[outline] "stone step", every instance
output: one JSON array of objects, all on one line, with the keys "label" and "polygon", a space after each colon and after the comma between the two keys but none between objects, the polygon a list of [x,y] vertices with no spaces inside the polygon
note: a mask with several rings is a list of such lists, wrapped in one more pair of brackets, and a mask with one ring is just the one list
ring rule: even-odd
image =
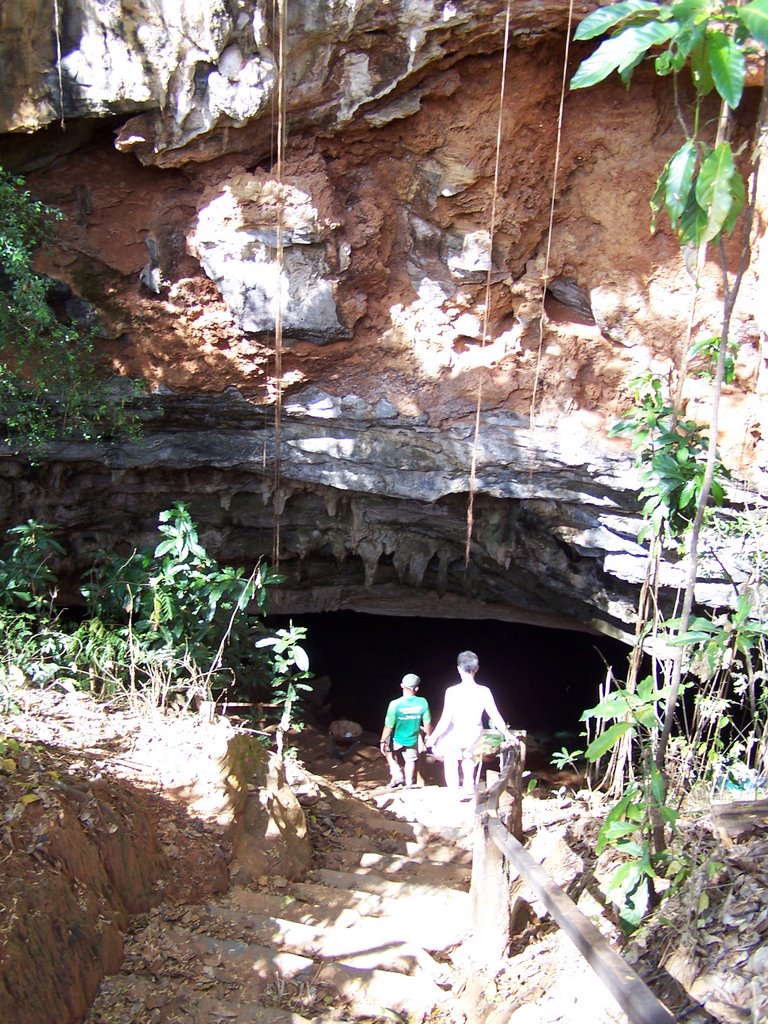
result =
[{"label": "stone step", "polygon": [[219,923],[237,938],[250,944],[279,946],[282,951],[294,953],[317,960],[334,960],[351,966],[369,969],[385,969],[393,972],[412,975],[422,970],[438,985],[449,984],[448,974],[424,949],[403,938],[401,925],[386,918],[360,918],[351,929],[348,924],[323,927],[243,911],[236,907],[223,907],[214,905],[209,908],[209,917],[213,926]]},{"label": "stone step", "polygon": [[437,1016],[448,1009],[452,1000],[451,994],[442,990],[432,981],[424,976],[412,977],[379,970],[364,970],[336,963],[323,965],[313,976],[315,983],[328,985],[337,991],[341,1000],[350,1003],[356,1017],[391,1018],[393,1013],[410,1022],[422,1021],[427,1017]]},{"label": "stone step", "polygon": [[424,840],[417,842],[406,842],[400,852],[413,860],[419,861],[423,859],[431,863],[454,864],[462,864],[471,868],[472,860],[472,848],[459,848],[452,843],[443,843],[440,837],[428,833]]},{"label": "stone step", "polygon": [[190,956],[211,968],[212,977],[219,981],[236,984],[239,997],[258,998],[275,979],[287,980],[311,975],[316,965],[312,958],[294,953],[279,950],[270,945],[253,944],[232,938],[221,938],[201,932],[192,933],[180,928],[169,928],[166,932],[167,940],[181,960]]},{"label": "stone step", "polygon": [[446,830],[446,836],[437,831],[423,831],[416,840],[401,836],[392,837],[376,835],[346,836],[338,848],[330,848],[327,855],[334,856],[339,853],[367,853],[375,855],[390,855],[407,857],[415,862],[461,864],[471,866],[472,858],[472,837],[465,829],[458,827]]},{"label": "stone step", "polygon": [[219,907],[238,915],[247,914],[274,917],[314,927],[356,929],[366,920],[383,920],[396,937],[430,952],[445,952],[461,943],[469,931],[469,895],[456,892],[461,901],[427,899],[412,904],[350,889],[342,893],[319,884],[302,883],[293,885],[293,897],[285,897],[244,888],[234,889],[226,899],[207,906],[208,913],[215,914]]},{"label": "stone step", "polygon": [[[312,1015],[311,1018],[274,1006],[251,1002],[243,1003],[231,998],[227,999],[205,996],[197,1001],[194,1007],[186,1005],[185,1024],[324,1024],[324,1018]],[[334,1024],[345,1024],[338,1021]]]},{"label": "stone step", "polygon": [[215,904],[208,904],[209,913],[216,906],[234,905],[241,910],[318,926],[328,926],[341,923],[351,925],[364,916],[380,916],[385,903],[380,897],[362,892],[338,892],[318,884],[294,883],[284,895],[238,887],[233,888],[229,894]]},{"label": "stone step", "polygon": [[[430,830],[416,818],[407,821],[401,814],[394,815],[384,813],[382,809],[392,802],[397,791],[386,791],[376,800],[377,806],[358,801],[352,801],[329,795],[324,801],[332,820],[334,816],[342,818],[365,831],[375,833],[384,838],[399,839],[410,841],[416,840]],[[318,816],[322,818],[322,811],[314,808]]]},{"label": "stone step", "polygon": [[206,934],[191,934],[178,929],[171,929],[171,936],[182,957],[196,953],[204,964],[213,965],[212,970],[216,979],[231,986],[236,995],[236,1006],[258,1001],[271,989],[278,989],[283,982],[304,980],[308,987],[324,986],[332,989],[347,1007],[345,1017],[379,1017],[390,1012],[407,1014],[408,1020],[421,1019],[437,1007],[448,1004],[449,995],[430,978],[422,974],[411,976],[381,969],[357,967],[334,961],[318,961],[299,955],[276,951],[271,947],[251,944],[234,939],[222,939]]},{"label": "stone step", "polygon": [[308,876],[311,882],[316,882],[334,889],[345,891],[352,890],[377,895],[390,900],[405,900],[423,903],[438,902],[449,904],[457,910],[468,909],[468,893],[452,888],[446,889],[439,881],[437,884],[408,880],[399,881],[367,871],[345,871],[321,868],[310,872]]},{"label": "stone step", "polygon": [[[239,986],[232,984],[217,985],[206,978],[211,969],[206,965],[198,965],[191,987],[184,984],[182,1000],[184,1024],[326,1024],[325,1018],[317,1017],[312,1008],[307,1017],[279,1006],[266,1004],[247,992],[241,1001]],[[122,974],[109,976],[102,981],[102,992],[111,990],[122,1012],[113,1017],[111,1012],[100,1010],[87,1018],[88,1022],[122,1020],[161,1022],[165,1020],[179,1021],[179,999],[165,979],[158,985],[158,979],[149,974]],[[205,991],[200,984],[211,984],[213,991]],[[128,1019],[124,1014],[129,1005],[133,1015]],[[269,992],[261,998],[269,999]],[[343,1020],[334,1024],[346,1024]]]},{"label": "stone step", "polygon": [[373,796],[373,801],[380,810],[394,814],[404,825],[443,836],[446,840],[454,841],[471,837],[474,825],[474,800],[461,801],[454,792],[441,787],[427,787],[420,789],[387,791]]},{"label": "stone step", "polygon": [[385,854],[348,850],[328,852],[325,859],[327,869],[347,871],[355,873],[372,872],[395,880],[416,881],[426,884],[468,890],[472,870],[467,864],[432,861],[425,858],[418,860],[412,857],[394,854]]}]

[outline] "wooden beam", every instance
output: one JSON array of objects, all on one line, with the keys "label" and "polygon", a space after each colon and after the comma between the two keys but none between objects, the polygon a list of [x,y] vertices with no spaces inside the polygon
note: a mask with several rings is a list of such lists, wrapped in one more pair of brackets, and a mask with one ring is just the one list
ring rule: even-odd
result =
[{"label": "wooden beam", "polygon": [[514,836],[510,835],[499,819],[488,817],[487,824],[490,837],[525,879],[557,923],[563,930],[611,993],[632,1024],[674,1024],[675,1018],[665,1006],[659,1001],[636,973],[611,946],[594,925],[581,913],[573,902],[554,882]]}]

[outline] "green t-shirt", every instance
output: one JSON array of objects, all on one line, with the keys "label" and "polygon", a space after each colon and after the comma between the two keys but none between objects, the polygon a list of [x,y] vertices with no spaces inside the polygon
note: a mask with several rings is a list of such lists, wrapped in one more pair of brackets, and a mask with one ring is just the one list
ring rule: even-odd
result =
[{"label": "green t-shirt", "polygon": [[428,704],[425,698],[414,695],[409,697],[403,696],[390,702],[385,718],[385,725],[393,730],[392,738],[394,743],[407,747],[417,747],[419,731],[422,724],[427,724],[431,722],[431,717]]}]

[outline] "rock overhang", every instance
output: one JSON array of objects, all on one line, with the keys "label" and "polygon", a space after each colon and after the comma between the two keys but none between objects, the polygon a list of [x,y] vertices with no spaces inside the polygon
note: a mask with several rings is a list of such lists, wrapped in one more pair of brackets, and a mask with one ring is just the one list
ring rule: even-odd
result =
[{"label": "rock overhang", "polygon": [[[275,517],[279,514],[280,570],[286,582],[274,592],[275,612],[349,610],[442,617],[484,617],[600,632],[632,643],[638,595],[648,564],[647,548],[638,543],[637,479],[631,453],[575,444],[565,423],[561,445],[556,431],[531,428],[513,417],[481,418],[475,457],[472,536],[469,561],[465,560],[468,499],[475,438],[472,424],[458,424],[449,429],[395,415],[386,420],[361,419],[361,404],[321,395],[314,388],[305,398],[294,394],[276,432],[272,411],[230,396],[187,402],[177,396],[156,397],[140,442],[115,444],[95,462],[93,445],[69,444],[50,449],[39,473],[49,484],[35,488],[4,459],[2,519],[7,525],[55,509],[60,529],[73,550],[71,566],[82,572],[95,545],[143,546],[153,536],[158,512],[175,500],[188,501],[208,551],[224,562],[248,566],[273,556]],[[695,598],[703,606],[730,606],[738,587],[749,579],[750,567],[720,542],[714,559],[704,556]],[[685,575],[679,560],[663,558],[659,572],[660,602],[670,607]],[[279,479],[274,474],[276,442],[280,446]],[[343,405],[355,407],[357,419],[342,414]],[[327,415],[312,415],[319,402]]]}]

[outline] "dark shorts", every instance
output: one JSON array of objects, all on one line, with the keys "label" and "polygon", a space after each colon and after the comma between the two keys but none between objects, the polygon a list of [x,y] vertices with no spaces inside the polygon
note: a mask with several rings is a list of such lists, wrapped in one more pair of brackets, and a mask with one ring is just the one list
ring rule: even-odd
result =
[{"label": "dark shorts", "polygon": [[418,752],[416,747],[407,747],[393,742],[392,747],[393,752],[402,754],[404,761],[416,761],[418,758]]}]

